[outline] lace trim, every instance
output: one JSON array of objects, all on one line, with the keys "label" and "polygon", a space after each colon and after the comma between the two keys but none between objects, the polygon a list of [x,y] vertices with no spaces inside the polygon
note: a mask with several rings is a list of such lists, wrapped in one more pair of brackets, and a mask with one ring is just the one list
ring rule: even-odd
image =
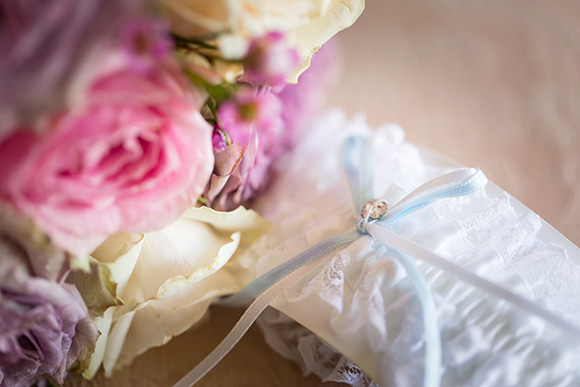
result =
[{"label": "lace trim", "polygon": [[263,333],[266,341],[274,350],[282,356],[296,363],[300,368],[304,377],[314,373],[324,382],[339,382],[348,384],[354,387],[380,387],[358,367],[328,345],[310,331],[275,309],[268,308],[257,321]]}]

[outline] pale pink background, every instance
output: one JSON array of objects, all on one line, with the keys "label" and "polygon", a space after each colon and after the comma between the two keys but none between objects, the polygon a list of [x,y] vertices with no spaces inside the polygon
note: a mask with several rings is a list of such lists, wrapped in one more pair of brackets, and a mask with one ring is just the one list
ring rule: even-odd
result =
[{"label": "pale pink background", "polygon": [[[467,165],[482,168],[490,178],[534,210],[576,244],[580,244],[580,60],[580,4],[577,0],[555,2],[522,0],[508,1],[412,0],[368,0],[366,11],[354,27],[342,34],[345,76],[330,101],[352,114],[361,111],[366,112],[370,123],[398,122],[405,128],[410,140],[435,149]],[[240,313],[214,308],[209,323],[174,340],[164,347],[150,351],[112,380],[105,380],[100,374],[91,386],[168,386],[174,383],[213,348],[233,325]],[[274,353],[265,345],[258,329],[254,327],[229,356],[201,382],[198,386],[318,386],[322,383],[314,376],[304,379],[295,366]],[[66,385],[89,385],[73,377]]]}]

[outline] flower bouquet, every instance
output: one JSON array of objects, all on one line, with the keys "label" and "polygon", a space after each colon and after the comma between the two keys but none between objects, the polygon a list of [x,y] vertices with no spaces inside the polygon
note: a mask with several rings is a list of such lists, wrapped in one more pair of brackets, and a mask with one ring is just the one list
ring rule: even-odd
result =
[{"label": "flower bouquet", "polygon": [[235,344],[257,318],[268,344],[283,356],[296,362],[304,373],[357,386],[578,385],[580,377],[575,361],[580,347],[580,330],[575,322],[579,308],[580,250],[519,202],[487,180],[482,171],[464,167],[440,155],[404,141],[404,131],[395,124],[371,129],[361,117],[350,119],[338,110],[317,114],[336,69],[331,36],[355,22],[364,7],[363,1],[288,2],[164,0],[50,1],[41,8],[25,0],[13,0],[0,5],[0,180],[0,387],[64,382],[68,372],[75,372],[90,380],[100,371],[109,377],[150,348],[161,346],[203,320],[210,305],[247,308],[237,324],[216,348],[176,385],[186,387],[199,381]]},{"label": "flower bouquet", "polygon": [[331,79],[332,58],[321,51],[312,69],[307,70],[316,51],[337,32],[353,23],[362,11],[363,1],[279,3],[123,0],[119,1],[50,1],[40,7],[32,1],[8,1],[0,4],[0,205],[0,386],[25,386],[46,381],[61,384],[70,370],[91,379],[101,367],[108,376],[149,348],[162,345],[195,324],[217,297],[237,291],[244,282],[226,264],[239,249],[254,242],[269,226],[250,206],[255,195],[265,190],[275,175],[274,162],[294,146],[302,127],[314,114]]}]

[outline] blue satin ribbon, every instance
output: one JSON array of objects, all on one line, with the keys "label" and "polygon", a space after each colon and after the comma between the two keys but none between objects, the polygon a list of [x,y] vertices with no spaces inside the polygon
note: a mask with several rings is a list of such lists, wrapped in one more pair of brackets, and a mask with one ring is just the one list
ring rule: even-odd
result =
[{"label": "blue satin ribbon", "polygon": [[241,307],[247,305],[275,283],[286,276],[309,263],[345,247],[361,237],[361,233],[357,231],[347,233],[338,235],[328,239],[314,246],[290,260],[282,264],[262,275],[231,296],[225,297],[220,301],[220,306],[231,307]]}]

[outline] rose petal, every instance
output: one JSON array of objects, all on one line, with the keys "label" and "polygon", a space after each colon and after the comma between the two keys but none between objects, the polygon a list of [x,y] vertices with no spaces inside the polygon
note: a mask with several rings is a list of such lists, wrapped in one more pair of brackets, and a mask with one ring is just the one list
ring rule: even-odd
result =
[{"label": "rose petal", "polygon": [[131,328],[126,337],[124,345],[118,361],[120,365],[125,365],[150,348],[165,344],[173,337],[182,333],[201,320],[212,302],[221,295],[230,294],[240,289],[239,281],[224,268],[213,275],[188,287],[179,293],[182,297],[157,300],[152,301],[144,308],[135,313]]},{"label": "rose petal", "polygon": [[244,237],[243,241],[246,243],[251,243],[259,236],[268,231],[270,224],[254,211],[241,206],[232,211],[224,212],[216,211],[208,207],[191,208],[186,211],[183,216],[189,219],[200,221],[211,225],[219,230],[228,231],[240,231],[244,233]]},{"label": "rose petal", "polygon": [[313,18],[310,22],[291,32],[290,37],[295,43],[295,47],[300,57],[301,61],[299,69],[292,74],[289,78],[289,82],[294,83],[298,82],[298,76],[309,67],[312,55],[325,43],[338,32],[351,26],[358,18],[364,9],[364,0],[335,0],[330,2],[328,9],[321,13],[322,16],[318,18]]},{"label": "rose petal", "polygon": [[172,337],[181,333],[200,320],[213,300],[221,295],[235,292],[242,286],[235,270],[224,267],[236,252],[242,240],[246,242],[254,240],[269,226],[256,212],[241,207],[227,214],[203,207],[188,209],[181,218],[161,230],[142,235],[132,234],[117,234],[110,238],[96,250],[93,256],[111,270],[111,277],[117,281],[118,295],[125,301],[126,305],[109,309],[99,324],[101,335],[87,375],[92,376],[101,363],[108,376],[118,367],[131,362],[133,358],[152,347],[164,344]]}]

